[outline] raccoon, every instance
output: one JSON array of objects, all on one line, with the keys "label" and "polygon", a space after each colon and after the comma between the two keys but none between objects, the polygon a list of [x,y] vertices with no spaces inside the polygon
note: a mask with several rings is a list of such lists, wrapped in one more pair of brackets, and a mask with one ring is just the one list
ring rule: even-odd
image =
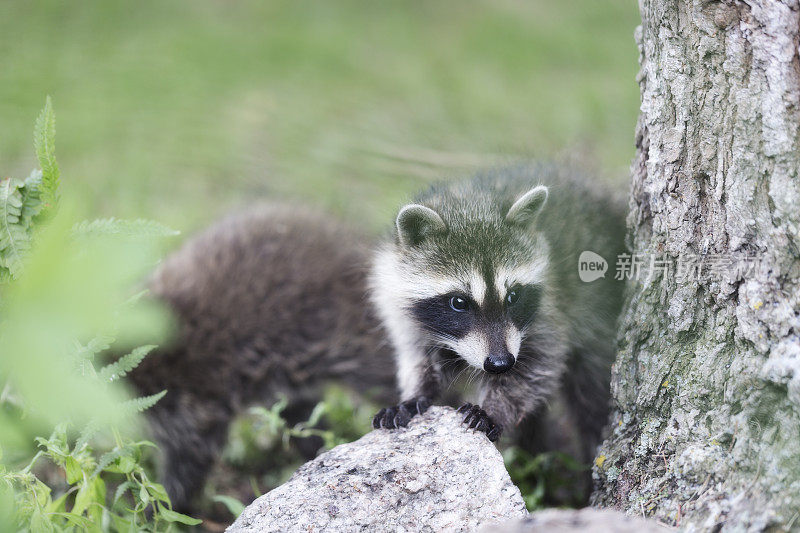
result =
[{"label": "raccoon", "polygon": [[403,426],[435,400],[458,405],[446,384],[467,373],[479,383],[475,404],[462,405],[466,422],[495,441],[504,429],[516,427],[517,437],[527,450],[558,449],[584,459],[590,458],[606,420],[610,360],[613,355],[614,321],[621,303],[619,284],[608,278],[582,284],[577,277],[578,253],[590,249],[612,258],[623,249],[624,206],[586,180],[554,167],[522,167],[494,170],[467,181],[437,185],[400,210],[392,236],[377,243],[327,215],[290,206],[263,205],[225,219],[192,239],[163,262],[149,282],[151,293],[171,308],[177,320],[174,340],[146,359],[129,377],[141,394],[169,393],[147,413],[163,454],[161,477],[176,509],[189,511],[223,445],[230,422],[247,405],[289,398],[288,421],[304,420],[327,382],[344,384],[389,407],[380,411],[373,420],[374,427],[391,429]]},{"label": "raccoon", "polygon": [[[398,212],[394,234],[375,253],[369,281],[371,298],[394,346],[401,403],[381,410],[374,416],[373,427],[392,429],[405,426],[413,416],[423,412],[460,373],[477,382],[476,398],[460,408],[469,427],[483,432],[494,442],[506,428],[517,428],[517,437],[526,439],[528,449],[557,447],[587,462],[593,455],[606,423],[609,399],[610,366],[614,356],[616,321],[622,302],[622,283],[610,276],[586,283],[577,276],[580,252],[593,250],[610,259],[625,250],[625,208],[621,199],[562,169],[545,166],[508,168],[486,172],[471,180],[437,184]],[[548,422],[545,408],[548,402],[556,409]]]},{"label": "raccoon", "polygon": [[[383,402],[396,401],[390,350],[381,327],[367,301],[367,279],[370,242],[357,231],[321,213],[290,206],[262,205],[222,220],[189,241],[161,264],[149,282],[150,293],[171,308],[177,322],[174,340],[147,358],[129,377],[141,394],[169,391],[147,414],[163,455],[161,478],[175,508],[188,512],[196,509],[192,502],[198,494],[227,437],[229,423],[243,408],[255,403],[270,403],[282,396],[290,400],[285,416],[291,424],[306,419],[328,382],[343,384]],[[307,455],[317,450],[313,444]]]}]

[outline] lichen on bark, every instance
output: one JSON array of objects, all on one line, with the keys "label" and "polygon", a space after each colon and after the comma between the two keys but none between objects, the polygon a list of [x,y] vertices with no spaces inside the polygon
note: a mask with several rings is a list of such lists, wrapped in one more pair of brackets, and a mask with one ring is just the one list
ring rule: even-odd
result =
[{"label": "lichen on bark", "polygon": [[616,405],[610,435],[596,460],[594,502],[700,529],[753,530],[800,525],[800,251],[796,245],[800,232],[800,65],[800,6],[797,0],[707,1],[640,0],[642,25],[639,30],[641,110],[636,135],[637,154],[633,164],[629,224],[631,249],[648,263],[655,257],[673,265],[681,258],[693,257],[753,267],[709,272],[685,280],[663,267],[631,281],[620,331],[620,350],[613,374],[612,389]]}]

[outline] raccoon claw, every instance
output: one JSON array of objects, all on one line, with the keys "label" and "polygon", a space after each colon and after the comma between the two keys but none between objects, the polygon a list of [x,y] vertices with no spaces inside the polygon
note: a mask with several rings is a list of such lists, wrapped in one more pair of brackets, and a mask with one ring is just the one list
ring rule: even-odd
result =
[{"label": "raccoon claw", "polygon": [[484,432],[490,441],[494,442],[498,440],[502,432],[502,426],[493,422],[487,413],[477,405],[466,403],[459,408],[457,412],[465,415],[464,419],[462,423],[467,424],[470,429],[474,429],[478,431]]},{"label": "raccoon claw", "polygon": [[425,397],[419,397],[390,407],[381,409],[374,417],[372,424],[374,429],[395,429],[407,426],[411,419],[418,414],[423,414],[430,406],[430,401]]}]

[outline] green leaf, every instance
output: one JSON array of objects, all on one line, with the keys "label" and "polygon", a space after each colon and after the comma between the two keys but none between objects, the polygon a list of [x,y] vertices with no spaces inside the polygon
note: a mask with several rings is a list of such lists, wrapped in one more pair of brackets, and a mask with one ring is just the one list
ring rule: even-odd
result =
[{"label": "green leaf", "polygon": [[89,341],[85,346],[75,340],[73,349],[70,351],[70,355],[75,362],[75,366],[80,376],[87,377],[97,377],[97,372],[93,363],[94,360],[99,353],[109,349],[115,338],[109,335],[97,335]]},{"label": "green leaf", "polygon": [[147,482],[146,487],[149,493],[155,500],[170,503],[169,497],[165,489],[161,484],[157,483],[153,483]]},{"label": "green leaf", "polygon": [[169,522],[176,522],[181,523],[187,525],[197,525],[203,522],[202,520],[196,519],[180,513],[171,510],[166,508],[162,508],[159,513],[160,517]]},{"label": "green leaf", "polygon": [[86,480],[81,485],[76,495],[73,506],[70,512],[77,515],[82,515],[92,501],[95,494],[92,481]]},{"label": "green leaf", "polygon": [[44,515],[40,509],[35,509],[32,514],[30,518],[30,531],[39,533],[40,532],[52,532],[56,530],[48,518]]},{"label": "green leaf", "polygon": [[[72,524],[77,526],[86,531],[92,531],[94,527],[91,520],[79,515],[72,513],[59,512],[54,514],[63,518]],[[35,529],[31,530],[35,532]]]},{"label": "green leaf", "polygon": [[25,219],[22,215],[22,208],[24,204],[23,192],[24,184],[18,180],[12,178],[0,181],[0,270],[6,269],[14,279],[21,271],[25,255],[30,248],[30,221]]},{"label": "green leaf", "polygon": [[125,481],[118,486],[115,492],[114,498],[112,504],[116,504],[119,500],[124,494],[124,493],[135,486],[131,481]]},{"label": "green leaf", "polygon": [[148,492],[145,486],[141,484],[139,491],[138,498],[143,508],[147,506],[150,501],[150,497]]},{"label": "green leaf", "polygon": [[137,367],[141,362],[156,346],[154,345],[147,345],[136,348],[128,354],[123,356],[115,362],[108,365],[101,369],[99,373],[99,379],[103,382],[111,382],[115,381]]},{"label": "green leaf", "polygon": [[116,448],[107,453],[103,454],[100,458],[97,466],[92,474],[93,476],[97,476],[111,464],[123,456],[130,453],[130,448],[126,446],[121,448]]},{"label": "green leaf", "polygon": [[97,504],[102,507],[105,503],[106,489],[105,484],[102,479],[98,477],[94,477],[85,480],[81,486],[76,496],[74,505],[70,513],[81,515],[93,504]]},{"label": "green leaf", "polygon": [[88,512],[96,529],[99,530],[99,524],[101,523],[105,507],[107,490],[105,482],[100,477],[94,478],[94,493],[95,491],[94,501],[89,505]]},{"label": "green leaf", "polygon": [[137,461],[133,457],[129,456],[124,456],[119,458],[116,470],[120,473],[125,474],[131,473],[135,469],[137,465]]},{"label": "green leaf", "polygon": [[121,404],[121,411],[125,414],[141,413],[154,405],[167,394],[166,390],[159,393],[126,401]]},{"label": "green leaf", "polygon": [[76,483],[82,479],[83,475],[83,471],[80,464],[78,462],[72,455],[66,457],[64,468],[66,473],[66,479],[68,484],[72,485]]},{"label": "green leaf", "polygon": [[50,505],[51,501],[51,489],[46,485],[38,479],[34,478],[33,486],[29,488],[32,490],[35,497],[36,503],[39,507],[44,508]]},{"label": "green leaf", "polygon": [[22,213],[23,219],[32,220],[39,215],[43,207],[41,200],[42,171],[38,169],[34,169],[24,181]]},{"label": "green leaf", "polygon": [[[15,512],[15,500],[13,491],[9,481],[5,483],[0,483],[0,530],[6,531],[4,530],[12,531],[16,521],[14,518]],[[1,466],[0,469],[0,481],[5,476]]]},{"label": "green leaf", "polygon": [[218,502],[224,505],[233,516],[238,518],[238,516],[245,510],[245,505],[237,499],[227,495],[217,495],[212,498],[212,501]]},{"label": "green leaf", "polygon": [[41,173],[35,170],[24,182],[16,179],[10,178],[0,181],[0,282],[15,278],[19,275],[25,257],[31,246],[33,230],[33,220],[41,210],[41,203],[39,199],[39,188],[41,181]]},{"label": "green leaf", "polygon": [[120,532],[124,532],[134,530],[132,521],[125,518],[114,513],[110,513],[111,519],[114,525],[114,530]]},{"label": "green leaf", "polygon": [[86,425],[81,432],[74,449],[78,451],[82,449],[88,445],[89,441],[93,436],[99,432],[100,426],[96,420],[90,420]]},{"label": "green leaf", "polygon": [[65,509],[66,498],[71,494],[69,492],[65,492],[62,496],[51,502],[47,507],[46,511],[49,513],[54,513],[63,512]]},{"label": "green leaf", "polygon": [[52,106],[51,98],[48,96],[44,107],[36,121],[34,131],[34,144],[36,155],[42,171],[41,198],[45,205],[50,208],[55,207],[58,199],[58,192],[60,173],[55,156],[55,116]]},{"label": "green leaf", "polygon": [[307,421],[303,425],[307,427],[312,427],[318,425],[323,415],[325,415],[327,411],[327,405],[323,402],[319,402],[314,408]]}]

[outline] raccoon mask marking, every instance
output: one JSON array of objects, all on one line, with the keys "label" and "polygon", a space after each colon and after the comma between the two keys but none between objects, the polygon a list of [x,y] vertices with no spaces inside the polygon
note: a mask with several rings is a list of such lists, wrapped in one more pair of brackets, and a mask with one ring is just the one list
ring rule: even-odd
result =
[{"label": "raccoon mask marking", "polygon": [[420,326],[428,332],[436,342],[450,349],[472,366],[494,373],[500,373],[510,370],[516,361],[525,331],[535,317],[540,305],[542,288],[537,285],[514,285],[507,291],[502,301],[496,288],[492,286],[483,302],[465,293],[448,293],[415,301],[410,307],[410,311]]}]

